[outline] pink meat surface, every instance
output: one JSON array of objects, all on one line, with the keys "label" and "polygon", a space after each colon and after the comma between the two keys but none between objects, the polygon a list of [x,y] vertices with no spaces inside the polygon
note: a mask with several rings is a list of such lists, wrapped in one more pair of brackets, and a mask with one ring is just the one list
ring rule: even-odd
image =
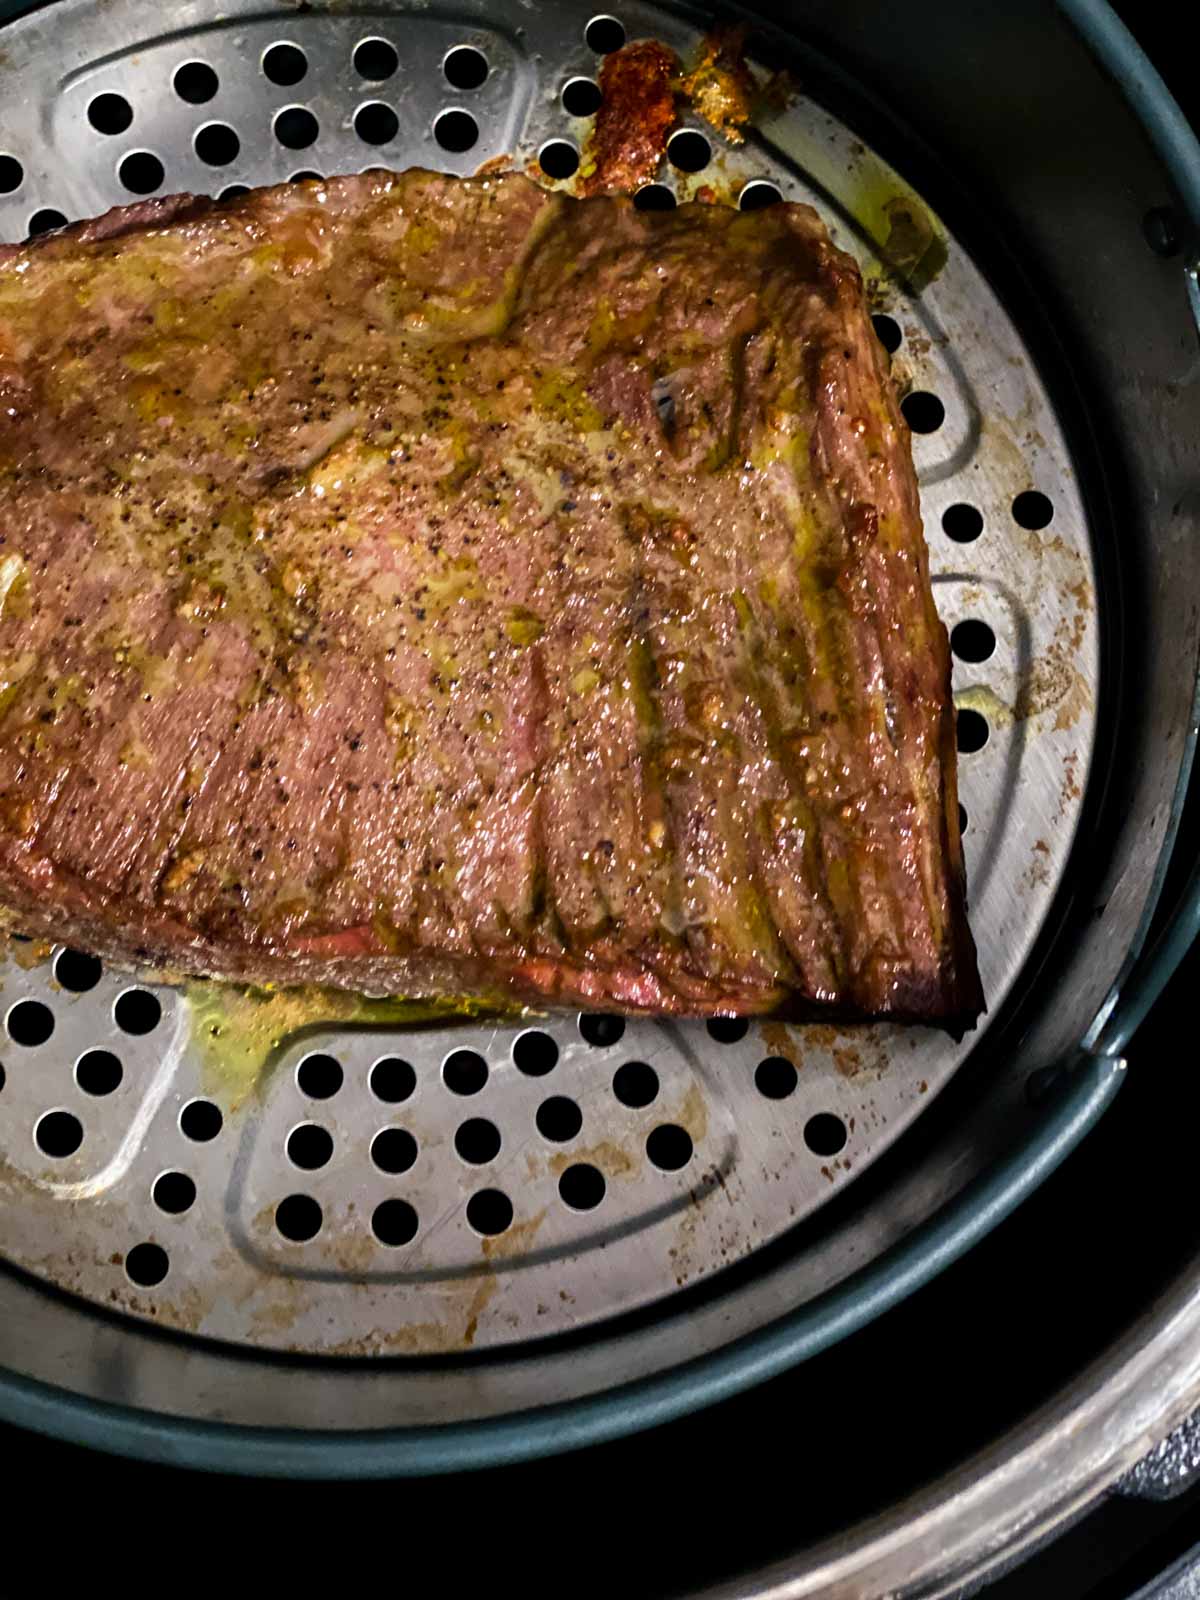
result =
[{"label": "pink meat surface", "polygon": [[573,201],[515,176],[469,180],[378,172],[255,192],[225,207],[187,197],[147,202],[0,254],[0,897],[11,925],[120,960],[248,981],[311,982],[412,996],[483,994],[638,1011],[903,1018],[964,1026],[983,1006],[964,898],[947,641],[932,602],[909,443],[853,265],[806,206],[744,214],[703,204],[644,214],[620,197]]}]

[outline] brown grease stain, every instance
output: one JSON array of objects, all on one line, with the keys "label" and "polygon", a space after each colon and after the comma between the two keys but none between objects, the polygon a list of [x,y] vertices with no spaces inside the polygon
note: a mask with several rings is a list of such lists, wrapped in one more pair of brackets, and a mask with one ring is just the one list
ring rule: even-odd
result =
[{"label": "brown grease stain", "polygon": [[708,1132],[709,1116],[707,1104],[698,1084],[693,1083],[689,1088],[677,1113],[677,1120],[690,1134],[695,1144],[700,1144],[705,1138]]},{"label": "brown grease stain", "polygon": [[[1014,526],[1013,531],[1039,569],[1051,567],[1046,576],[1056,583],[1064,610],[1073,601],[1073,613],[1066,631],[1035,659],[1027,682],[1022,685],[1012,709],[1016,720],[1030,719],[1054,711],[1053,731],[1066,731],[1093,707],[1091,687],[1076,664],[1096,603],[1080,552],[1051,529],[1027,530]],[[984,419],[983,428],[992,453],[1003,458],[1014,483],[1028,481],[1027,451],[1031,446],[1045,447],[1040,435],[1030,428],[1019,443],[995,416]]]},{"label": "brown grease stain", "polygon": [[485,178],[501,175],[513,170],[513,159],[511,153],[505,152],[492,157],[482,163],[475,169],[474,176]]},{"label": "brown grease stain", "polygon": [[[545,1219],[545,1208],[527,1220],[512,1224],[505,1234],[482,1241],[483,1271],[465,1276],[445,1299],[441,1319],[415,1321],[391,1330],[377,1330],[350,1340],[320,1347],[322,1355],[363,1356],[386,1354],[441,1354],[471,1348],[477,1336],[479,1323],[501,1284],[495,1264],[524,1253]],[[309,1303],[303,1283],[294,1285],[295,1292],[256,1311],[255,1326],[287,1333]],[[362,1271],[378,1259],[374,1246],[364,1237]],[[198,1329],[201,1319],[177,1324]],[[339,1254],[338,1265],[346,1265],[347,1256]],[[254,1221],[271,1214],[270,1207]],[[357,1286],[371,1288],[369,1280]]]},{"label": "brown grease stain", "polygon": [[1092,705],[1091,688],[1076,664],[1087,628],[1088,611],[1077,603],[1068,634],[1054,641],[1034,662],[1028,679],[1020,688],[1013,709],[1014,716],[1019,720],[1040,716],[1052,710],[1057,711],[1053,725],[1056,731],[1068,730]]},{"label": "brown grease stain", "polygon": [[32,970],[46,963],[51,957],[53,946],[48,940],[28,940],[7,934],[0,934],[0,959],[7,958],[24,971]]},{"label": "brown grease stain", "polygon": [[[1092,588],[1085,576],[1059,588],[1065,606],[1068,596],[1075,604],[1067,630],[1036,657],[1025,680],[1020,686],[1013,705],[1009,707],[986,684],[973,685],[954,694],[955,707],[977,710],[995,727],[1004,727],[1015,721],[1030,721],[1054,712],[1052,731],[1065,732],[1093,708],[1091,684],[1077,665],[1094,605]],[[1056,556],[1078,566],[1079,557],[1056,535],[1052,541],[1039,541],[1048,546]]]},{"label": "brown grease stain", "polygon": [[574,1164],[581,1162],[596,1166],[608,1177],[619,1177],[635,1175],[641,1165],[624,1149],[612,1141],[603,1141],[584,1149],[559,1153],[553,1156],[548,1163],[549,1171],[557,1176]]},{"label": "brown grease stain", "polygon": [[525,1253],[545,1219],[546,1211],[544,1207],[538,1213],[522,1222],[514,1222],[503,1234],[483,1240],[482,1251],[490,1270],[472,1298],[461,1343],[464,1348],[472,1347],[477,1333],[479,1319],[497,1290],[500,1282],[492,1264],[520,1256]]},{"label": "brown grease stain", "polygon": [[768,1021],[760,1024],[760,1033],[765,1047],[772,1055],[781,1057],[789,1061],[798,1071],[803,1067],[804,1059],[802,1050],[791,1029],[784,1023]]},{"label": "brown grease stain", "polygon": [[1065,815],[1068,807],[1082,798],[1082,787],[1078,778],[1078,770],[1080,759],[1079,752],[1071,752],[1064,760],[1064,775],[1058,814],[1060,818]]},{"label": "brown grease stain", "polygon": [[1033,858],[1027,871],[1027,879],[1032,889],[1048,884],[1050,877],[1050,847],[1045,839],[1039,838],[1033,842]]},{"label": "brown grease stain", "polygon": [[862,1069],[863,1063],[858,1050],[849,1044],[834,1047],[832,1051],[833,1059],[838,1072],[842,1076],[846,1078],[854,1078]]},{"label": "brown grease stain", "polygon": [[815,1048],[829,1057],[839,1075],[847,1079],[856,1077],[865,1071],[884,1072],[890,1063],[888,1043],[889,1031],[886,1026],[876,1025],[862,1028],[844,1029],[832,1024],[808,1024],[799,1029],[805,1046]]}]

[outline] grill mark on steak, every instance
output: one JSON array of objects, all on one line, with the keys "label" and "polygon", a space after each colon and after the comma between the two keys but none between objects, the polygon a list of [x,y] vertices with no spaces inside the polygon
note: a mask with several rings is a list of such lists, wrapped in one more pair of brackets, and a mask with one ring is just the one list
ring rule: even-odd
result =
[{"label": "grill mark on steak", "polygon": [[871,331],[856,271],[803,206],[745,215],[698,205],[655,216],[616,199],[574,204],[513,177],[465,182],[414,171],[261,191],[225,208],[185,197],[145,203],[0,254],[0,588],[0,900],[28,931],[187,972],[416,994],[486,992],[638,1010],[906,1016],[963,1026],[982,1005],[964,910],[947,641],[932,604],[907,437]]}]

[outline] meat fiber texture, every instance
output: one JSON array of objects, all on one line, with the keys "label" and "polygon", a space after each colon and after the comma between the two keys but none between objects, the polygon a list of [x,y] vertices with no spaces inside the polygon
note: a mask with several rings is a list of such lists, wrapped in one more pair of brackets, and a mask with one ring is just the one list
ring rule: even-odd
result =
[{"label": "meat fiber texture", "polygon": [[909,439],[867,314],[859,273],[808,207],[786,204],[749,214],[700,203],[644,214],[623,197],[575,201],[514,175],[464,180],[413,170],[283,185],[222,205],[187,196],[148,201],[0,254],[0,897],[8,926],[132,964],[256,983],[318,982],[375,994],[491,997],[646,1013],[909,1019],[965,1027],[983,1006],[964,900],[947,639],[932,602]]}]

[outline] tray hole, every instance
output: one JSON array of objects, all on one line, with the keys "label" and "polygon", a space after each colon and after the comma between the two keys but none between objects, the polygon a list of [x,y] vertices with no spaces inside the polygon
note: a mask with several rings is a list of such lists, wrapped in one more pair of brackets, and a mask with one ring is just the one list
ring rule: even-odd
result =
[{"label": "tray hole", "polygon": [[477,1053],[467,1050],[458,1050],[449,1055],[443,1065],[442,1074],[445,1085],[451,1092],[461,1096],[473,1095],[483,1090],[489,1075],[489,1068],[484,1058]]},{"label": "tray hole", "polygon": [[622,1017],[614,1015],[584,1013],[579,1018],[579,1031],[585,1042],[594,1047],[608,1047],[617,1043],[624,1035],[626,1024]]},{"label": "tray hole", "polygon": [[218,202],[230,202],[251,192],[247,185],[235,183],[227,186],[221,190],[217,196]]},{"label": "tray hole", "polygon": [[794,1064],[784,1057],[774,1056],[761,1060],[756,1068],[754,1077],[755,1085],[761,1095],[770,1100],[782,1100],[791,1095],[797,1087],[798,1073]]},{"label": "tray hole", "polygon": [[960,802],[958,805],[958,819],[960,836],[965,835],[969,824],[969,817],[964,805]]},{"label": "tray hole", "polygon": [[538,1108],[535,1119],[537,1128],[544,1138],[554,1142],[566,1142],[576,1137],[582,1128],[582,1114],[576,1102],[564,1096],[553,1096],[542,1103]]},{"label": "tray hole", "polygon": [[28,237],[32,238],[40,236],[67,225],[67,219],[64,214],[54,208],[44,208],[35,212],[30,218],[28,224]]},{"label": "tray hole", "polygon": [[75,1067],[75,1077],[78,1087],[85,1093],[94,1097],[104,1097],[116,1091],[123,1081],[123,1064],[115,1054],[104,1050],[92,1050],[81,1056]]},{"label": "tray hole", "polygon": [[566,1205],[575,1210],[584,1211],[595,1209],[603,1201],[606,1190],[606,1181],[599,1169],[589,1163],[577,1163],[565,1169],[559,1179],[559,1194]]},{"label": "tray hole", "polygon": [[303,50],[291,43],[282,42],[268,47],[262,58],[262,70],[267,79],[279,87],[291,87],[303,80],[308,70],[308,60]]},{"label": "tray hole", "polygon": [[389,78],[396,72],[398,65],[398,55],[394,47],[384,39],[375,37],[364,40],[356,47],[353,56],[354,68],[362,78],[374,82],[380,82]]},{"label": "tray hole", "polygon": [[504,1233],[513,1220],[513,1207],[511,1201],[502,1191],[495,1189],[485,1189],[471,1196],[467,1203],[466,1212],[468,1222],[477,1233],[489,1237]]},{"label": "tray hole", "polygon": [[178,68],[173,79],[173,87],[178,97],[190,104],[205,104],[216,95],[219,85],[217,74],[208,64],[198,61],[186,62]]},{"label": "tray hole", "polygon": [[131,125],[133,118],[132,107],[123,96],[113,93],[103,93],[92,99],[87,108],[87,119],[94,130],[108,136],[122,133]]},{"label": "tray hole", "polygon": [[803,1137],[809,1150],[819,1156],[832,1156],[838,1154],[844,1147],[847,1141],[847,1132],[843,1119],[832,1113],[825,1112],[815,1114],[806,1121]]},{"label": "tray hole", "polygon": [[495,1159],[501,1148],[501,1135],[495,1124],[484,1118],[473,1118],[464,1123],[456,1130],[454,1143],[458,1155],[466,1162],[476,1165],[487,1163]]},{"label": "tray hole", "polygon": [[84,993],[94,988],[102,976],[102,964],[98,958],[90,954],[72,950],[63,950],[56,960],[54,970],[56,980],[63,988],[76,993]]},{"label": "tray hole", "polygon": [[7,1029],[14,1042],[29,1048],[34,1048],[46,1042],[53,1034],[55,1023],[53,1013],[46,1005],[38,1001],[26,1000],[14,1005],[8,1014]]},{"label": "tray hole", "polygon": [[633,203],[637,210],[647,212],[661,212],[675,209],[678,203],[677,198],[673,191],[664,184],[646,184],[636,192]]},{"label": "tray hole", "polygon": [[689,173],[701,172],[710,163],[712,152],[708,139],[697,130],[685,129],[673,134],[667,143],[667,156],[670,163],[679,170]]},{"label": "tray hole", "polygon": [[2,1063],[0,1063],[0,1092],[2,1092],[4,1088],[6,1080],[5,1070]]},{"label": "tray hole", "polygon": [[162,1016],[162,1005],[156,995],[145,989],[132,989],[126,991],[117,998],[113,1010],[114,1020],[123,1032],[136,1036],[145,1036],[156,1028]]},{"label": "tray hole", "polygon": [[195,152],[199,159],[209,166],[226,166],[233,162],[240,152],[240,140],[235,130],[226,124],[211,123],[198,130],[193,141]]},{"label": "tray hole", "polygon": [[23,182],[24,174],[23,166],[19,160],[9,154],[0,154],[0,194],[10,194],[15,192]]},{"label": "tray hole", "polygon": [[305,1242],[315,1237],[320,1231],[323,1224],[323,1212],[318,1202],[308,1195],[294,1194],[283,1199],[276,1208],[275,1221],[277,1229],[284,1238],[292,1242]]},{"label": "tray hole", "polygon": [[646,1153],[653,1165],[663,1171],[679,1171],[690,1161],[694,1151],[693,1141],[686,1129],[674,1124],[661,1124],[654,1128],[646,1138]]},{"label": "tray hole", "polygon": [[512,1052],[515,1065],[523,1074],[536,1077],[548,1074],[557,1064],[559,1053],[558,1045],[550,1036],[538,1031],[531,1031],[522,1035],[515,1041]]},{"label": "tray hole", "polygon": [[872,314],[871,320],[877,338],[888,354],[894,354],[899,348],[902,342],[902,331],[895,319],[884,313]]},{"label": "tray hole", "polygon": [[319,125],[316,117],[306,107],[290,106],[278,111],[273,122],[273,129],[276,140],[285,147],[294,150],[308,148],[318,139]]},{"label": "tray hole", "polygon": [[901,410],[912,432],[916,434],[926,435],[937,431],[943,424],[945,417],[945,407],[937,396],[927,391],[918,390],[908,393],[901,402]]},{"label": "tray hole", "polygon": [[416,1236],[419,1226],[418,1214],[408,1202],[397,1198],[392,1198],[379,1203],[372,1215],[372,1231],[381,1244],[393,1248],[402,1246],[412,1241]]},{"label": "tray hole", "polygon": [[289,183],[299,183],[313,181],[319,182],[324,181],[324,175],[314,170],[308,169],[303,169],[290,175],[288,179]]},{"label": "tray hole", "polygon": [[950,636],[952,651],[962,660],[969,663],[979,663],[989,659],[994,652],[996,642],[994,632],[988,624],[976,619],[966,619],[955,625]]},{"label": "tray hole", "polygon": [[963,754],[975,753],[984,747],[989,737],[989,724],[982,714],[970,708],[959,709],[956,716],[956,738],[958,751]]},{"label": "tray hole", "polygon": [[539,154],[539,165],[546,176],[556,181],[569,178],[577,171],[579,164],[579,154],[574,145],[564,140],[553,140],[544,145]]},{"label": "tray hole", "polygon": [[56,1159],[66,1158],[75,1153],[82,1143],[84,1134],[83,1126],[76,1116],[66,1110],[54,1110],[43,1115],[36,1125],[34,1137],[37,1147],[44,1155]]},{"label": "tray hole", "polygon": [[313,1053],[300,1062],[297,1069],[296,1080],[300,1091],[310,1098],[322,1100],[331,1098],[339,1092],[344,1080],[343,1068],[337,1059],[325,1053]]},{"label": "tray hole", "polygon": [[399,131],[399,122],[396,112],[389,106],[380,102],[370,102],[359,107],[354,118],[354,126],[357,136],[365,143],[375,146],[384,144],[394,139]]},{"label": "tray hole", "polygon": [[570,116],[580,118],[592,117],[602,104],[602,93],[598,85],[594,80],[584,77],[578,77],[570,80],[563,86],[561,98],[564,111]]},{"label": "tray hole", "polygon": [[417,1141],[406,1129],[386,1128],[376,1134],[371,1146],[371,1160],[379,1171],[392,1175],[397,1175],[408,1171],[415,1163],[418,1153]]},{"label": "tray hole", "polygon": [[613,1091],[618,1101],[629,1108],[640,1109],[652,1103],[659,1091],[659,1078],[654,1069],[646,1063],[634,1061],[623,1064],[613,1076]]},{"label": "tray hole", "polygon": [[977,539],[983,531],[983,516],[976,507],[965,503],[957,503],[948,507],[944,512],[942,518],[942,527],[949,538],[958,543],[969,543]]},{"label": "tray hole", "polygon": [[465,111],[453,109],[442,112],[436,119],[433,127],[434,137],[439,147],[450,153],[462,153],[472,148],[478,140],[479,131],[475,118]]},{"label": "tray hole", "polygon": [[738,206],[741,211],[748,212],[767,208],[781,202],[783,198],[781,191],[774,183],[764,180],[752,180],[743,187],[738,198]]},{"label": "tray hole", "polygon": [[154,1185],[152,1195],[155,1206],[169,1215],[180,1215],[189,1210],[195,1202],[197,1192],[195,1182],[187,1175],[176,1170],[160,1174]]},{"label": "tray hole", "polygon": [[706,1028],[710,1037],[719,1043],[728,1044],[736,1043],[745,1037],[749,1030],[749,1021],[738,1017],[713,1017],[707,1021]]},{"label": "tray hole", "polygon": [[410,1098],[416,1089],[416,1075],[412,1066],[402,1058],[386,1057],[376,1062],[371,1070],[369,1080],[370,1089],[377,1099],[388,1104],[400,1103]]},{"label": "tray hole", "polygon": [[223,1114],[215,1103],[202,1099],[195,1099],[182,1108],[179,1119],[179,1126],[184,1136],[192,1142],[201,1143],[212,1142],[220,1133],[223,1126]]},{"label": "tray hole", "polygon": [[169,1268],[169,1258],[166,1251],[157,1244],[146,1242],[134,1246],[128,1253],[125,1260],[126,1275],[132,1283],[139,1287],[148,1288],[157,1286],[166,1278]]},{"label": "tray hole", "polygon": [[622,48],[626,40],[626,31],[624,25],[616,18],[607,14],[601,14],[593,18],[587,25],[585,31],[585,41],[590,49],[597,54],[603,55],[612,53]]},{"label": "tray hole", "polygon": [[466,91],[477,89],[485,83],[489,73],[488,61],[480,51],[470,46],[461,46],[453,48],[447,55],[443,63],[443,69],[447,82],[456,89]]},{"label": "tray hole", "polygon": [[118,177],[125,189],[134,194],[145,195],[152,193],[162,185],[165,175],[163,164],[153,153],[146,151],[135,151],[126,156],[118,166]]},{"label": "tray hole", "polygon": [[1012,504],[1012,515],[1020,527],[1032,531],[1038,531],[1048,526],[1054,516],[1054,507],[1047,495],[1035,490],[1027,490],[1018,494]]},{"label": "tray hole", "polygon": [[292,1129],[286,1143],[286,1153],[291,1163],[302,1170],[315,1171],[328,1164],[334,1152],[334,1141],[329,1132],[324,1128],[312,1123],[304,1123]]}]

